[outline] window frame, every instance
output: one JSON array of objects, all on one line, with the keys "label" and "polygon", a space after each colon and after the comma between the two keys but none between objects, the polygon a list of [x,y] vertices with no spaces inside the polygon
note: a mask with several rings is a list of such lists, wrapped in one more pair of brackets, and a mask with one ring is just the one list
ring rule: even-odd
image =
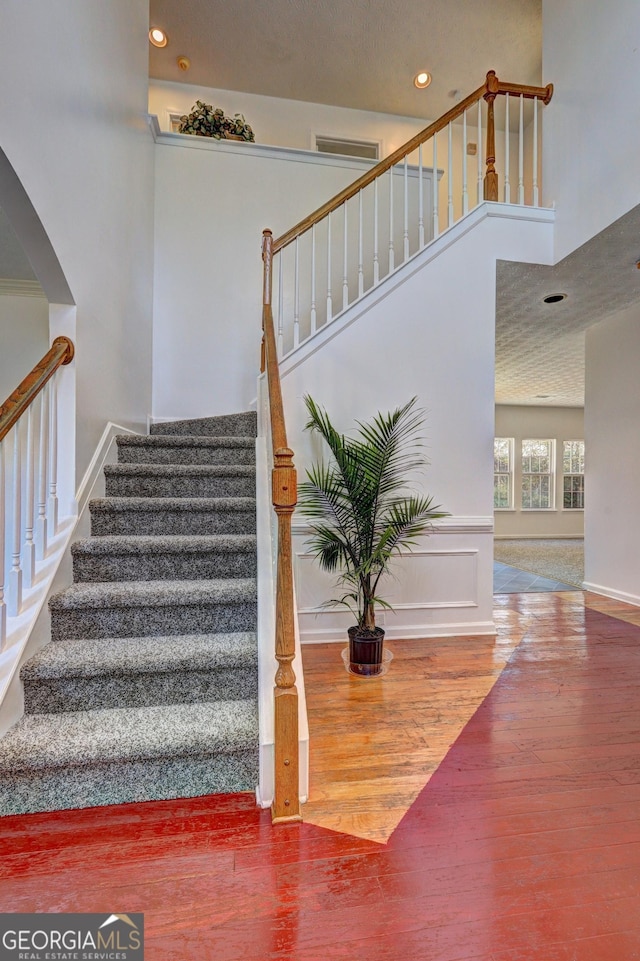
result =
[{"label": "window frame", "polygon": [[[547,512],[556,510],[556,493],[555,489],[556,479],[556,438],[539,438],[527,437],[522,439],[520,449],[520,465],[521,469],[520,488],[520,509],[524,512]],[[531,506],[531,488],[529,492],[529,507],[525,503],[525,479],[530,478],[544,478],[548,478],[548,506]],[[525,457],[534,457],[539,455],[525,454],[525,444],[548,444],[548,456],[549,471],[525,470]]]},{"label": "window frame", "polygon": [[[585,443],[583,439],[570,439],[562,441],[562,509],[573,512],[576,511],[584,511],[584,502],[585,486],[584,482],[585,474]],[[565,471],[565,445],[579,444],[583,448],[580,456],[582,463],[582,471]],[[565,486],[565,481],[570,478],[581,478],[581,489],[577,491],[566,491]],[[568,493],[571,498],[576,495],[581,496],[582,502],[581,506],[567,506],[565,503],[565,497]],[[574,455],[570,454],[570,458]]]},{"label": "window frame", "polygon": [[[514,437],[494,437],[494,511],[514,511],[514,491],[515,487],[514,480],[514,457],[515,441]],[[496,457],[496,442],[507,442],[508,458],[508,471],[495,471]],[[496,481],[498,477],[504,477],[505,475],[508,479],[508,506],[496,506]]]}]

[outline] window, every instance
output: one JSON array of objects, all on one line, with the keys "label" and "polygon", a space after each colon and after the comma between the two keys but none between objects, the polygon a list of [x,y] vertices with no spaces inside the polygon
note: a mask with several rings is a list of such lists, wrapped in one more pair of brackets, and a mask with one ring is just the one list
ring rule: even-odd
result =
[{"label": "window", "polygon": [[535,510],[552,509],[554,505],[554,450],[555,442],[551,440],[525,439],[522,443],[522,510]]},{"label": "window", "polygon": [[494,438],[494,509],[508,509],[512,508],[513,474],[513,438]]},{"label": "window", "polygon": [[563,509],[584,510],[584,441],[563,441]]}]

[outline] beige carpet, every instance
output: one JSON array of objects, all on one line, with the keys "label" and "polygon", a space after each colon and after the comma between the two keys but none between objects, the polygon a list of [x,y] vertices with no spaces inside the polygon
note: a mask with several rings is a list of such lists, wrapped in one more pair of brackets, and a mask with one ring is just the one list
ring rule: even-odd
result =
[{"label": "beige carpet", "polygon": [[558,580],[581,588],[584,577],[584,541],[580,539],[511,539],[507,540],[494,540],[494,559],[504,564],[548,578]]}]

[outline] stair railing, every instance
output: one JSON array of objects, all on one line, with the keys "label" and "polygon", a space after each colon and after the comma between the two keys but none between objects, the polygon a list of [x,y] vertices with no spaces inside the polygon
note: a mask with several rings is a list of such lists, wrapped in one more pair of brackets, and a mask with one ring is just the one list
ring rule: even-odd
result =
[{"label": "stair railing", "polygon": [[[484,84],[303,220],[275,240],[270,238],[265,250],[265,270],[276,287],[269,305],[277,321],[276,345],[280,359],[299,346],[471,210],[485,200],[540,207],[540,104],[549,104],[554,86],[539,87],[505,83],[489,70]],[[501,117],[502,143],[498,158],[496,147],[496,98],[504,97],[504,111]],[[499,188],[499,174],[503,180],[502,199]]]},{"label": "stair railing", "polygon": [[34,586],[37,562],[46,560],[49,542],[58,530],[58,467],[57,463],[58,427],[57,373],[61,367],[70,363],[74,355],[74,344],[65,335],[56,338],[47,353],[0,407],[0,652],[5,648],[9,619],[19,617],[23,609],[23,591]]},{"label": "stair railing", "polygon": [[272,805],[272,822],[277,823],[301,820],[299,792],[298,692],[292,663],[295,656],[294,597],[292,558],[291,522],[297,499],[297,477],[293,462],[293,452],[288,446],[271,305],[272,283],[267,265],[271,263],[271,232],[265,231],[263,239],[264,280],[263,293],[263,330],[261,370],[266,372],[272,454],[272,501],[277,520],[275,627],[275,655],[278,665],[275,677],[274,700],[274,797]]}]

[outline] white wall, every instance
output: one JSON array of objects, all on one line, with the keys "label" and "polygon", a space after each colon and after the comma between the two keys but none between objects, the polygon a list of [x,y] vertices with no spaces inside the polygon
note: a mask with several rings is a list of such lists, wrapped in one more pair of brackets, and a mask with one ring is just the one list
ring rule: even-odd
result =
[{"label": "white wall", "polygon": [[[415,394],[428,413],[425,431],[430,468],[416,482],[452,515],[412,553],[402,557],[385,591],[398,610],[395,615],[384,613],[381,620],[392,638],[489,631],[492,626],[492,584],[495,266],[496,257],[549,262],[552,248],[552,224],[515,221],[500,217],[500,205],[486,205],[417,258],[413,267],[373,292],[334,325],[336,332],[324,330],[282,363],[283,393],[289,437],[300,476],[318,454],[303,428],[307,415],[301,398],[308,393],[328,410],[339,430],[403,403]],[[335,594],[329,577],[321,574],[305,549],[305,524],[301,517],[294,523],[294,548],[301,637],[305,640],[342,640],[350,615],[320,609],[321,603]]]},{"label": "white wall", "polygon": [[43,297],[0,295],[0,405],[49,349],[49,304]]},{"label": "white wall", "polygon": [[3,5],[0,39],[0,122],[3,150],[18,175],[53,245],[78,308],[59,315],[63,324],[76,341],[77,401],[77,478],[82,476],[107,420],[143,426],[150,407],[151,372],[153,144],[145,120],[147,106],[148,6],[146,0],[62,0],[52,5],[48,0],[31,0],[27,5],[14,0]]},{"label": "white wall", "polygon": [[638,359],[640,355],[640,309],[636,306],[588,330],[586,340],[585,401],[585,443],[589,453],[586,467],[585,534],[585,584],[590,589],[640,605],[640,509],[638,496],[640,469],[640,446],[638,442],[638,425],[640,421],[640,392],[638,388]]},{"label": "white wall", "polygon": [[260,355],[262,287],[261,235],[264,227],[272,228],[276,237],[361,174],[362,166],[347,159],[328,165],[316,156],[310,164],[293,154],[258,155],[240,144],[210,142],[197,138],[182,138],[156,145],[156,182],[153,383],[153,417],[192,417],[244,409],[256,398],[256,378]]},{"label": "white wall", "polygon": [[[582,537],[584,530],[584,516],[582,510],[563,510],[562,445],[564,440],[584,440],[584,412],[582,408],[569,408],[497,405],[495,409],[495,436],[514,439],[514,505],[512,510],[495,510],[495,537]],[[521,452],[523,439],[553,439],[556,447],[555,506],[554,510],[534,511],[521,509]]]},{"label": "white wall", "polygon": [[555,92],[544,118],[544,179],[547,202],[555,202],[557,210],[555,259],[560,260],[640,202],[640,180],[637,175],[637,158],[640,151],[640,126],[637,122],[638,78],[640,71],[640,4],[635,0],[618,0],[613,4],[595,0],[543,0],[543,78],[555,84]]}]

